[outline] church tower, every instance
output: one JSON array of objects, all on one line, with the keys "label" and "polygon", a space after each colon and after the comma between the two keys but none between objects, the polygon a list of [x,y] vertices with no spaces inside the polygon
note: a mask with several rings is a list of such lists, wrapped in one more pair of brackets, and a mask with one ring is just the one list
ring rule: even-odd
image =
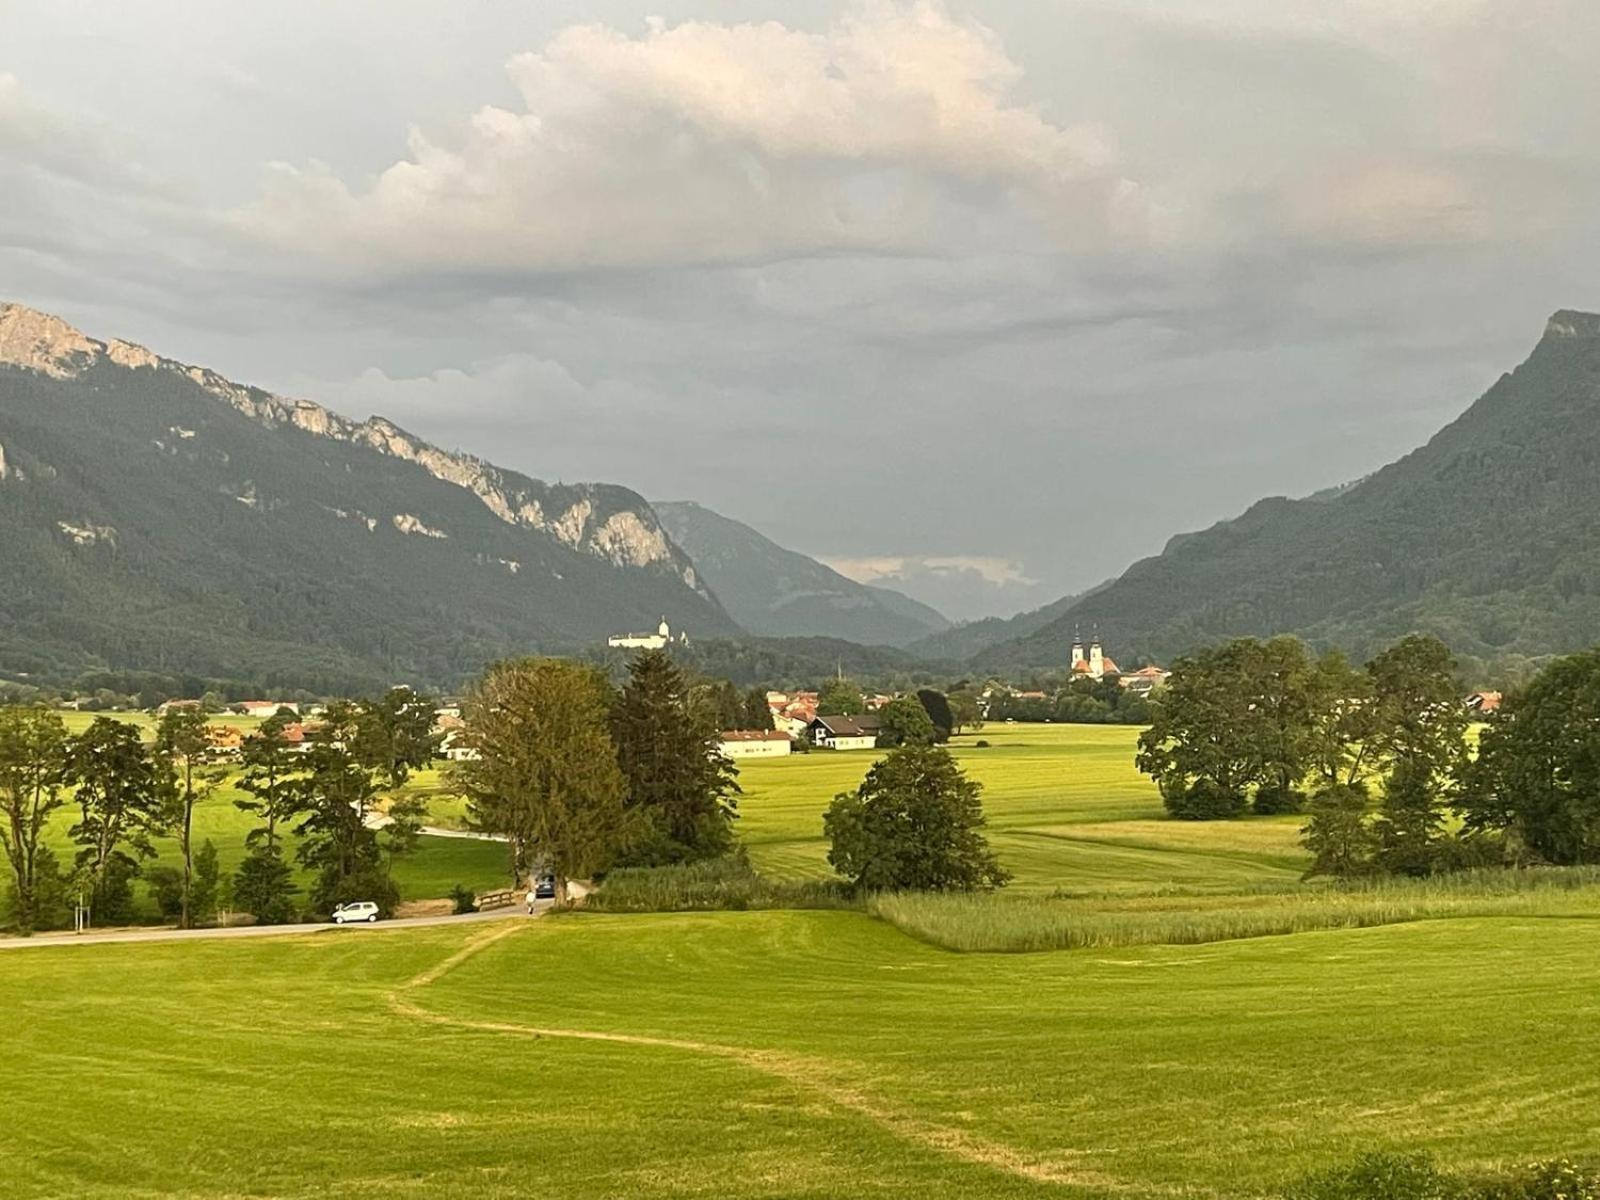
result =
[{"label": "church tower", "polygon": [[1088,661],[1089,665],[1089,674],[1093,679],[1100,680],[1104,674],[1104,657],[1102,645],[1096,631],[1090,644]]},{"label": "church tower", "polygon": [[1071,648],[1069,669],[1076,671],[1080,663],[1085,661],[1084,647],[1078,630],[1075,626]]}]

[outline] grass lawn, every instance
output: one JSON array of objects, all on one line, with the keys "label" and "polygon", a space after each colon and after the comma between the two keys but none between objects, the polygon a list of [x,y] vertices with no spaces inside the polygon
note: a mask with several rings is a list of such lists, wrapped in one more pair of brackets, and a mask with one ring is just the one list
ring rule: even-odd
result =
[{"label": "grass lawn", "polygon": [[1304,1171],[1373,1148],[1429,1149],[1462,1166],[1600,1151],[1600,964],[1594,919],[1474,918],[1213,944],[998,956],[941,952],[858,913],[763,912],[572,918],[464,927],[320,934],[272,940],[0,951],[0,1096],[0,1196],[530,1197],[941,1197],[1258,1196]]},{"label": "grass lawn", "polygon": [[[1191,823],[1167,820],[1154,784],[1132,768],[1138,728],[1115,726],[1002,724],[956,739],[952,747],[966,772],[984,784],[983,799],[991,844],[1015,877],[1014,891],[1142,889],[1155,885],[1230,887],[1297,880],[1309,860],[1298,844],[1299,817],[1252,818],[1229,822]],[[739,832],[761,872],[784,877],[829,876],[821,815],[835,794],[855,788],[877,756],[872,752],[822,752],[742,763]]]}]

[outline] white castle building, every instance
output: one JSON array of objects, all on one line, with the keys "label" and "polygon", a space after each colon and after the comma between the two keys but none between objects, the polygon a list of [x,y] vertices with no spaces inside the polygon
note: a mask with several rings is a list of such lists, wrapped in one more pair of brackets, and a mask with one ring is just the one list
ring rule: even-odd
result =
[{"label": "white castle building", "polygon": [[[655,633],[628,633],[612,635],[608,638],[608,646],[614,648],[637,649],[662,649],[674,641],[667,619],[663,617]],[[679,635],[678,641],[687,641],[683,635]]]}]

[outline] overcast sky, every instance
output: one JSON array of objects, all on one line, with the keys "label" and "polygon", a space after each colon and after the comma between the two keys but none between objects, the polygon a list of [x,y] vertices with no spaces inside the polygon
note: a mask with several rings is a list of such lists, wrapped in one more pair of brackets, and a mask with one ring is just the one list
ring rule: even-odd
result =
[{"label": "overcast sky", "polygon": [[1304,493],[1366,473],[1417,445],[1525,356],[1554,308],[1600,308],[1600,10],[1595,0],[1004,0],[911,3],[312,0],[259,3],[0,0],[0,296],[60,313],[85,328],[360,416],[379,412],[423,435],[542,478],[616,480],[657,499],[695,499],[861,576],[881,575],[960,618],[1029,607],[1112,576],[1177,533],[1233,515],[1263,495]]}]

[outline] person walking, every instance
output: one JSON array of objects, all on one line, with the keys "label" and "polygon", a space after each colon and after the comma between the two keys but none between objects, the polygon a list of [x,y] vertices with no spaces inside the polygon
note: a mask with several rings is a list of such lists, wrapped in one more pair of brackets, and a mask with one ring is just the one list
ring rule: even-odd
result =
[{"label": "person walking", "polygon": [[537,892],[536,880],[530,879],[525,899],[526,910],[528,915],[532,915],[536,912]]}]

